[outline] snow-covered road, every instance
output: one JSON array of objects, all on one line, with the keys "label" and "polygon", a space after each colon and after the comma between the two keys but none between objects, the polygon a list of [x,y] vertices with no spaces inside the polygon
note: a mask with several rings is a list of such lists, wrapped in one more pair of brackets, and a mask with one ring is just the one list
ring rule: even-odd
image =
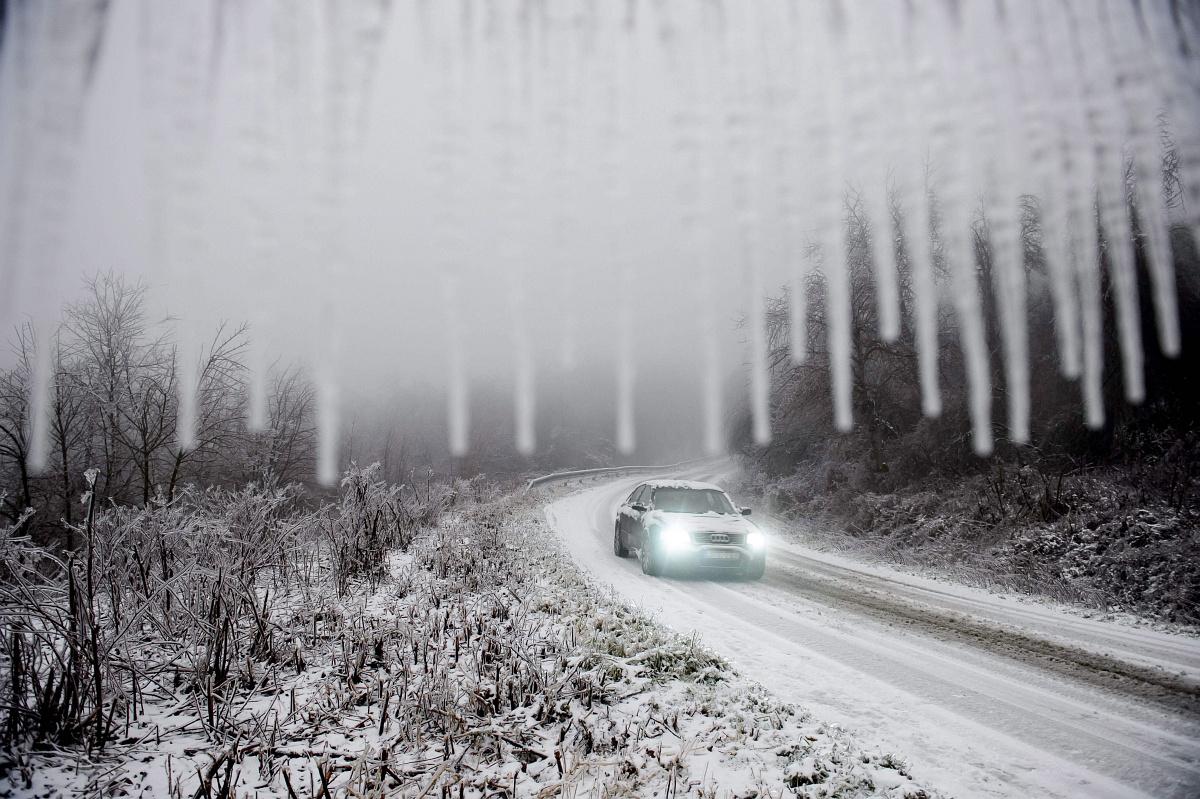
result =
[{"label": "snow-covered road", "polygon": [[[546,516],[580,566],[679,631],[698,631],[704,642],[784,699],[855,731],[863,744],[904,755],[921,778],[956,796],[1060,797],[1200,796],[1200,639],[1075,616],[1043,605],[863,564],[776,540],[762,582],[676,577],[651,579],[642,574],[636,560],[614,557],[611,542],[615,508],[643,477],[613,480],[549,504]],[[711,471],[687,476],[714,480]]]}]

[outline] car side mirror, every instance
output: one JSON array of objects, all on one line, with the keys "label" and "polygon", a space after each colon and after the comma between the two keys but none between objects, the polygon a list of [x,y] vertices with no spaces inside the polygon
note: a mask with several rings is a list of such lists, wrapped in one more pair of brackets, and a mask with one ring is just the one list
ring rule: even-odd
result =
[{"label": "car side mirror", "polygon": [[742,516],[751,516],[751,507],[742,507],[740,510]]},{"label": "car side mirror", "polygon": [[639,513],[646,512],[647,508],[644,504],[638,503],[634,503],[631,507],[632,510]]}]

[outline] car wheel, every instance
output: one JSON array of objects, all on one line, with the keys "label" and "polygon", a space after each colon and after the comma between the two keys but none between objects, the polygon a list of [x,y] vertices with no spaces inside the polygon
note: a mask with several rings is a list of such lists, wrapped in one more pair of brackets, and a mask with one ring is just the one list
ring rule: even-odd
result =
[{"label": "car wheel", "polygon": [[624,545],[621,538],[620,527],[619,522],[616,522],[614,530],[614,551],[617,556],[623,558],[629,557],[630,553],[628,549]]},{"label": "car wheel", "polygon": [[745,577],[750,580],[758,580],[764,575],[765,569],[765,557],[764,559],[753,561],[747,566],[744,572]]},{"label": "car wheel", "polygon": [[643,573],[649,576],[659,576],[662,570],[661,558],[657,552],[656,547],[652,540],[644,540],[643,545],[639,552],[639,557]]}]

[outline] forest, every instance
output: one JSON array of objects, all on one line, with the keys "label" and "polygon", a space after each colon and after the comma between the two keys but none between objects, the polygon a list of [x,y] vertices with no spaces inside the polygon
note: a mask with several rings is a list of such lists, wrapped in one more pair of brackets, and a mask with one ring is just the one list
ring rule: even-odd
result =
[{"label": "forest", "polygon": [[146,286],[110,273],[87,277],[81,299],[67,306],[53,334],[52,355],[54,367],[51,395],[51,449],[45,470],[32,470],[27,405],[36,344],[33,325],[18,326],[12,339],[12,367],[0,371],[0,519],[49,546],[69,545],[69,531],[81,521],[80,497],[93,491],[107,506],[170,505],[189,486],[241,488],[252,482],[268,489],[309,481],[314,469],[313,388],[297,367],[286,367],[271,371],[267,421],[260,431],[246,425],[249,337],[247,326],[224,324],[211,333],[199,354],[197,446],[186,449],[177,445],[178,385],[182,353],[173,325],[150,317]]},{"label": "forest", "polygon": [[[750,413],[743,407],[733,425],[733,443],[747,468],[746,487],[766,498],[777,512],[812,524],[812,534],[840,546],[888,560],[949,569],[970,580],[1193,623],[1200,618],[1200,546],[1194,533],[1200,518],[1200,435],[1200,386],[1196,382],[1200,336],[1200,260],[1173,164],[1178,155],[1169,146],[1164,157],[1164,206],[1178,222],[1170,227],[1182,339],[1182,356],[1166,359],[1157,347],[1145,238],[1138,226],[1139,210],[1131,179],[1128,183],[1140,301],[1141,339],[1145,344],[1146,397],[1140,405],[1126,402],[1111,269],[1102,228],[1098,249],[1102,270],[1103,423],[1089,426],[1080,380],[1064,378],[1046,265],[1043,213],[1038,197],[1023,196],[1021,219],[1030,360],[1030,428],[1028,442],[1016,443],[1006,426],[1007,387],[996,273],[986,204],[982,199],[973,217],[973,243],[990,355],[994,454],[985,458],[972,453],[967,380],[936,198],[930,224],[935,281],[940,295],[937,362],[943,412],[935,419],[922,413],[909,245],[898,232],[891,241],[898,264],[903,312],[900,336],[891,344],[881,339],[871,256],[872,237],[887,236],[868,221],[860,194],[848,190],[844,204],[852,295],[853,430],[838,431],[831,397],[824,280],[819,269],[810,269],[805,283],[807,348],[801,361],[792,356],[790,291],[768,300],[772,442],[763,448],[752,443]],[[903,208],[894,195],[890,204],[894,231],[901,231]],[[820,262],[821,242],[807,242],[805,259]]]}]

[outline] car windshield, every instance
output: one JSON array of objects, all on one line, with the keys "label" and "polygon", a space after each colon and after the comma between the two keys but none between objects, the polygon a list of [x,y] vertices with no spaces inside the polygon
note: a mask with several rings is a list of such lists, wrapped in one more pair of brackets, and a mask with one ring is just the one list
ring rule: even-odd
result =
[{"label": "car windshield", "polygon": [[653,501],[655,509],[668,512],[689,513],[700,513],[713,512],[725,514],[735,513],[733,506],[723,492],[715,490],[680,488],[659,488],[654,492]]}]

